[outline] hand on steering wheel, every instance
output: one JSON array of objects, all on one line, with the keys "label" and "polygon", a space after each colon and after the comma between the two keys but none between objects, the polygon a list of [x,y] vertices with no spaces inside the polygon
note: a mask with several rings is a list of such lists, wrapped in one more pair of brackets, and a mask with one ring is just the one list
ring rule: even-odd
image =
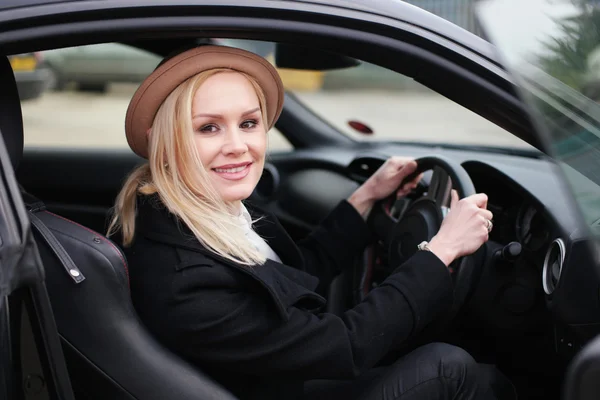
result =
[{"label": "hand on steering wheel", "polygon": [[434,236],[429,244],[429,249],[437,256],[448,266],[456,259],[473,253],[478,250],[481,245],[488,240],[489,234],[493,225],[491,221],[493,217],[492,212],[486,209],[487,205],[487,196],[482,193],[473,195],[465,198],[459,201],[457,192],[452,190],[452,200],[449,212],[441,225],[439,232]]},{"label": "hand on steering wheel", "polygon": [[[431,156],[415,160],[418,168],[405,178],[410,181],[427,170],[433,170],[426,193],[410,203],[398,217],[389,212],[396,199],[395,193],[374,204],[367,221],[371,229],[383,243],[387,251],[390,265],[396,268],[418,251],[418,245],[424,241],[429,241],[431,250],[447,264],[451,263],[455,271],[452,275],[454,283],[454,297],[453,314],[462,306],[472,292],[480,270],[473,254],[487,239],[492,214],[486,209],[487,197],[483,194],[475,195],[475,189],[469,176],[462,166],[452,160],[439,156]],[[454,205],[445,218],[452,194],[453,186],[461,200],[455,200]]]},{"label": "hand on steering wheel", "polygon": [[415,159],[395,156],[388,159],[352,194],[348,200],[357,210],[363,217],[367,217],[370,210],[376,202],[389,197],[394,198],[399,198],[406,195],[416,188],[423,174],[414,173],[417,169],[417,164]]}]

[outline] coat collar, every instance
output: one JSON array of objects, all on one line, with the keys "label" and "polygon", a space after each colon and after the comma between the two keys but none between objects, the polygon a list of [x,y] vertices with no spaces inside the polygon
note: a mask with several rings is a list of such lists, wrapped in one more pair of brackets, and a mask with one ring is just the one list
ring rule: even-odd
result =
[{"label": "coat collar", "polygon": [[[317,310],[325,304],[326,300],[314,292],[319,282],[317,278],[304,272],[304,264],[302,254],[273,215],[264,212],[259,221],[255,223],[257,233],[267,240],[274,250],[282,260],[283,264],[268,259],[264,264],[257,267],[244,266],[219,256],[202,246],[189,229],[178,218],[168,211],[157,195],[139,197],[138,207],[136,235],[142,235],[151,240],[172,245],[179,249],[180,254],[186,250],[201,254],[211,262],[230,267],[254,279],[268,291],[274,300],[280,315],[285,320],[289,319],[288,306],[301,302],[306,309],[310,309],[309,304]],[[258,209],[245,204],[254,220],[260,216]],[[190,259],[181,261],[195,263],[199,262],[194,255]]]},{"label": "coat collar", "polygon": [[[209,257],[230,265],[240,267],[237,263],[219,256],[206,248],[197,240],[189,229],[181,220],[171,213],[161,201],[157,195],[139,196],[138,201],[138,214],[136,220],[137,227],[136,234],[141,234],[150,238],[191,250],[198,251]],[[294,242],[281,225],[275,216],[256,207],[249,203],[245,203],[247,209],[255,222],[253,226],[255,230],[273,249],[281,259],[283,264],[304,270],[304,261],[301,253]]]}]

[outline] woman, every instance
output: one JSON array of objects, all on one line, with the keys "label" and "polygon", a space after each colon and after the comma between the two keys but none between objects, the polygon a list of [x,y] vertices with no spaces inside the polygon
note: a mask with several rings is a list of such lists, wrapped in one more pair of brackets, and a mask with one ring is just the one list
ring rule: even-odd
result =
[{"label": "woman", "polygon": [[[165,345],[222,383],[240,398],[304,398],[393,399],[436,398],[473,399],[493,398],[485,384],[480,381],[476,364],[465,351],[446,344],[429,344],[407,355],[390,367],[373,368],[384,355],[418,332],[452,302],[452,283],[447,267],[455,258],[474,252],[487,240],[493,214],[486,209],[486,195],[478,194],[459,201],[454,193],[453,205],[440,230],[429,245],[396,270],[360,304],[340,316],[322,313],[324,288],[339,271],[350,267],[371,239],[364,219],[374,202],[391,195],[416,167],[415,161],[392,157],[366,182],[336,208],[308,238],[296,246],[274,217],[243,204],[259,182],[265,160],[267,133],[281,113],[284,89],[276,70],[266,60],[243,50],[214,46],[203,46],[180,53],[163,62],[143,83],[132,98],[126,117],[126,136],[133,151],[150,161],[132,172],[117,199],[110,233],[119,232],[129,261],[132,298],[142,320]],[[417,182],[406,183],[397,194],[406,195]]]}]

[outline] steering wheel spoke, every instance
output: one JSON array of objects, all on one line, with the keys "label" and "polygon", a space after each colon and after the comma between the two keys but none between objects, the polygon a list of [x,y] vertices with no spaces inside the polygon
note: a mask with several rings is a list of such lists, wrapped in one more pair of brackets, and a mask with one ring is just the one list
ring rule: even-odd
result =
[{"label": "steering wheel spoke", "polygon": [[440,208],[449,206],[450,202],[452,186],[452,181],[448,173],[444,169],[439,166],[434,166],[432,175],[428,191],[426,197],[433,201]]}]

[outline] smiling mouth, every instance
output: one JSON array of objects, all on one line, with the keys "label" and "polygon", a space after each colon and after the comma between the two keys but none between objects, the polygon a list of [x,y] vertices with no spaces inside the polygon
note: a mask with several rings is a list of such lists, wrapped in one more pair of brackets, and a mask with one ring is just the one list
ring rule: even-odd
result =
[{"label": "smiling mouth", "polygon": [[244,164],[244,165],[236,167],[228,168],[214,168],[215,171],[219,173],[235,173],[240,172],[247,168],[250,164]]},{"label": "smiling mouth", "polygon": [[226,165],[211,169],[220,177],[229,181],[235,181],[243,179],[250,173],[250,169],[253,163],[248,161],[247,163]]}]

